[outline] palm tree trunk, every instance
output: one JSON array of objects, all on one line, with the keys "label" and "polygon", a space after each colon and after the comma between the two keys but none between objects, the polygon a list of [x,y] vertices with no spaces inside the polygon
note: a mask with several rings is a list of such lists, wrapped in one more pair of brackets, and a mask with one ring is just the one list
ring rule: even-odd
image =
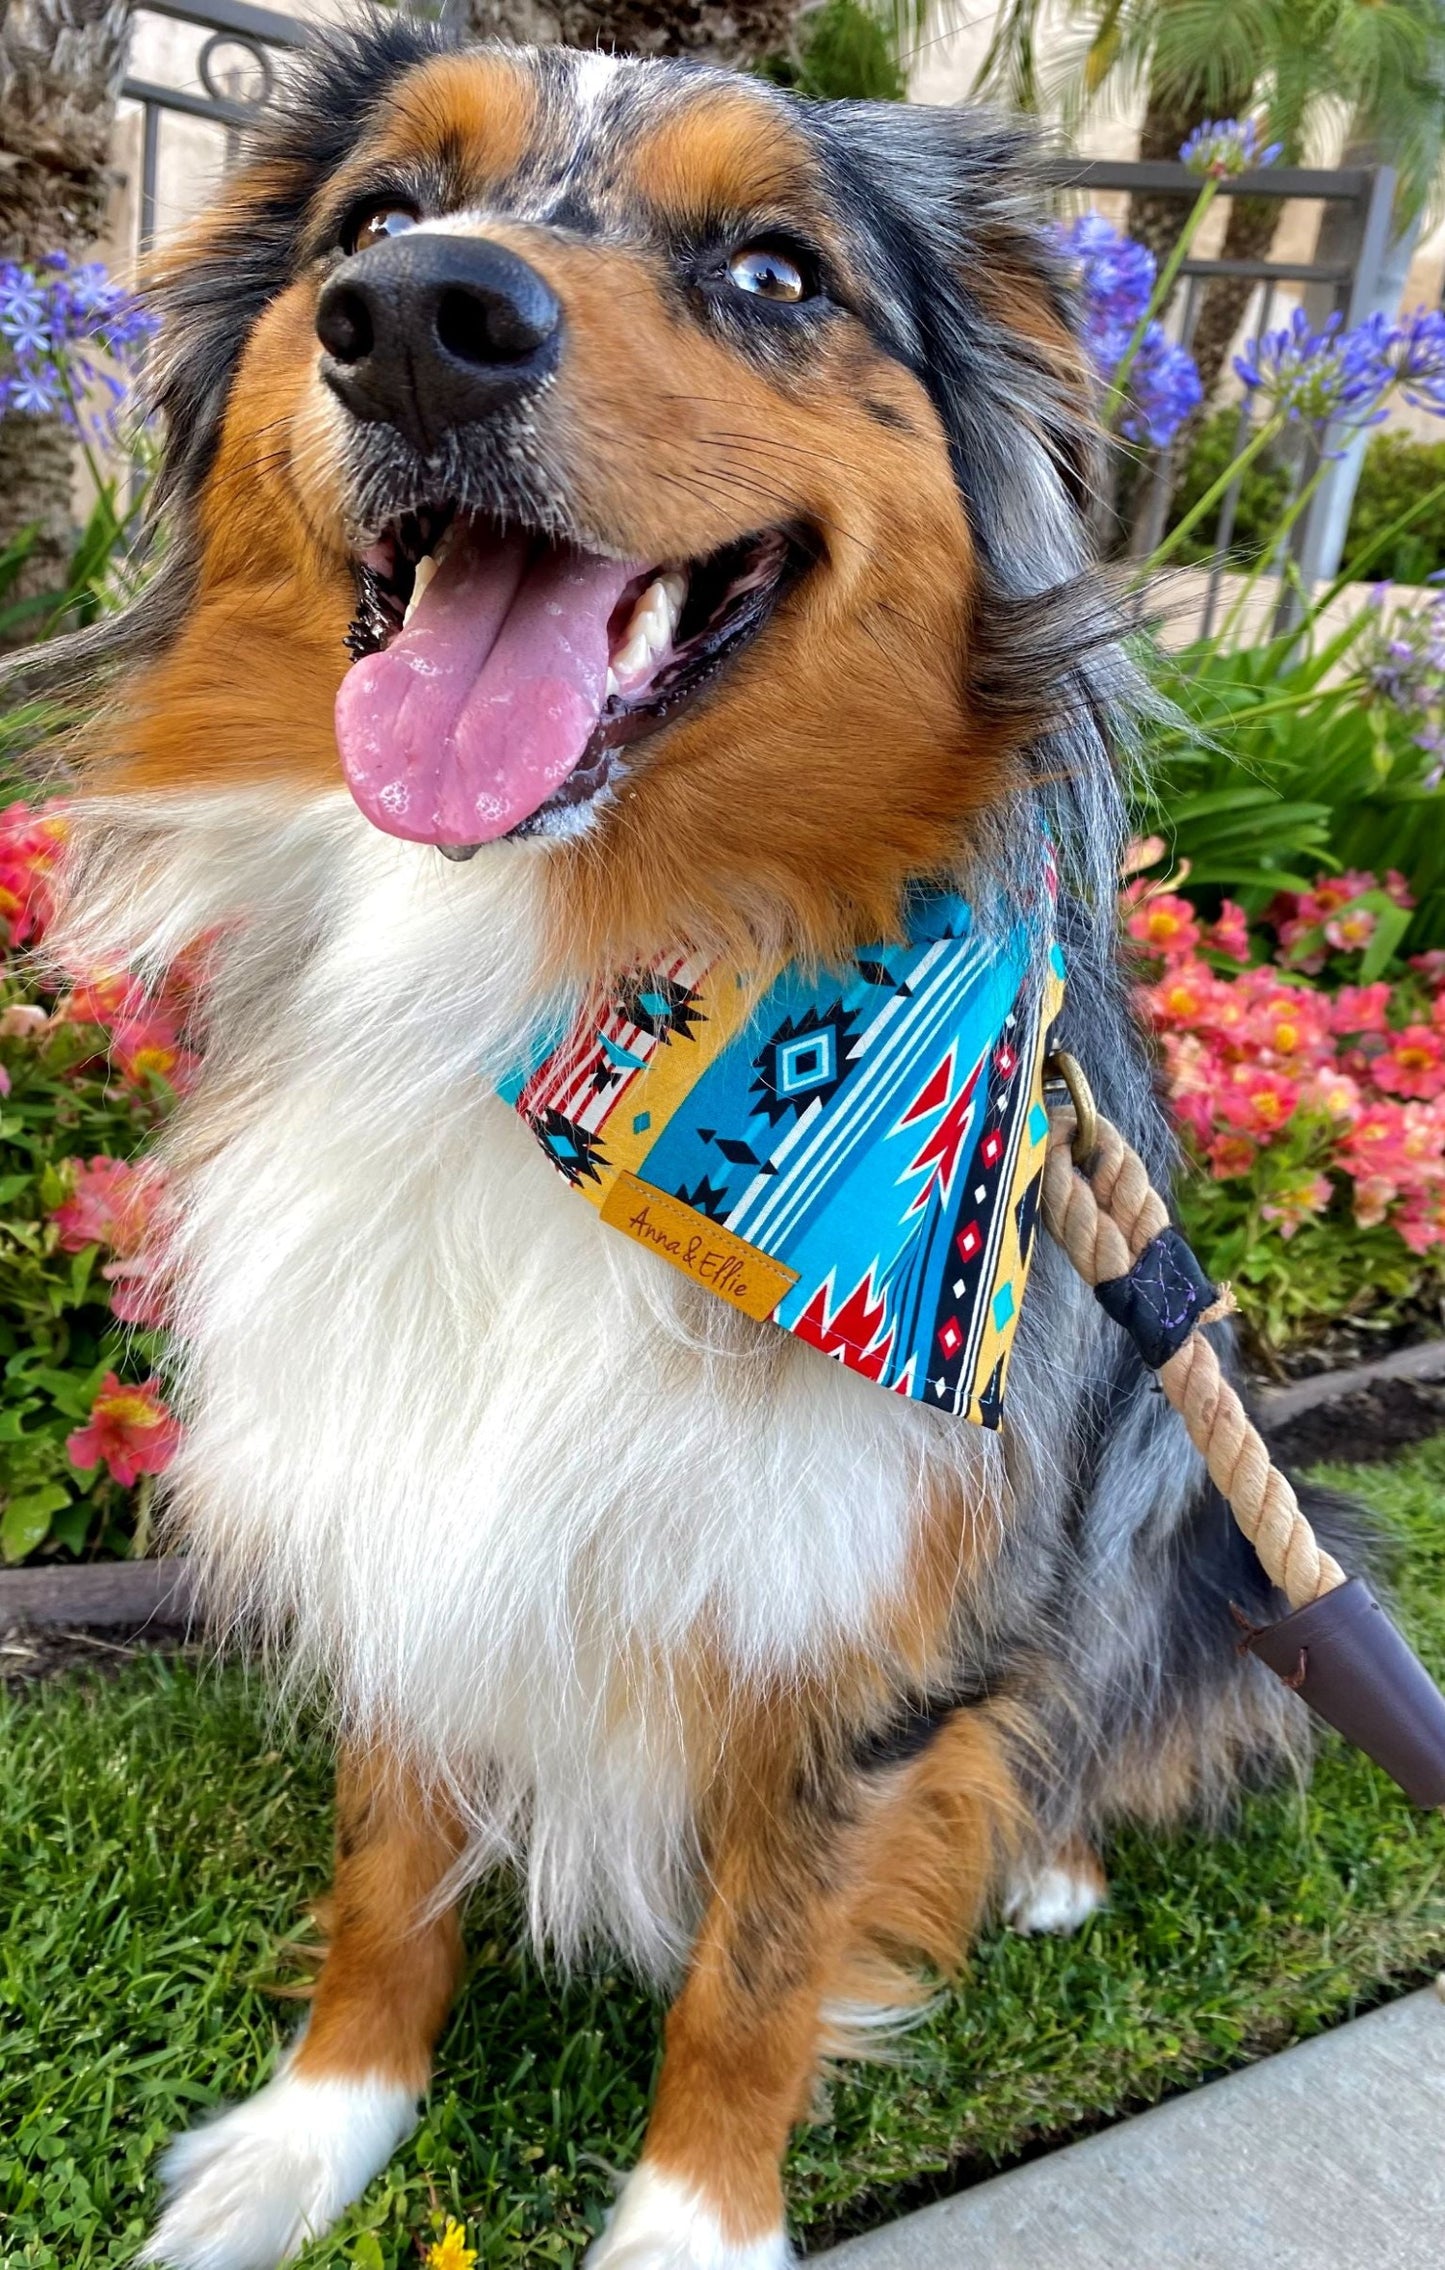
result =
[{"label": "palm tree trunk", "polygon": [[674,54],[737,68],[787,50],[798,0],[460,0],[458,19],[473,35],[545,44],[556,41],[648,55]]},{"label": "palm tree trunk", "polygon": [[[56,249],[78,257],[100,232],[112,183],[106,160],[128,41],[130,0],[0,0],[0,258],[27,264]],[[10,413],[0,418],[0,549],[29,527],[37,530],[35,543],[11,598],[59,587],[72,544],[74,451],[71,436],[58,420]]]}]

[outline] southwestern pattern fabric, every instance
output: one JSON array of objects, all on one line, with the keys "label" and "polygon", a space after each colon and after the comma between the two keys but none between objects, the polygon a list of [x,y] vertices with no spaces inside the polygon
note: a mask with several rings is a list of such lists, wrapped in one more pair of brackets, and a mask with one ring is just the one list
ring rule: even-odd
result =
[{"label": "southwestern pattern fabric", "polygon": [[1024,922],[985,937],[961,897],[920,891],[911,902],[906,942],[861,950],[842,971],[747,973],[680,953],[665,969],[630,979],[539,1045],[499,1091],[526,1118],[554,1166],[606,1219],[750,1314],[772,1320],[885,1388],[995,1427],[1029,1260],[1048,1128],[1041,1087],[1046,1038],[1062,996],[1063,960],[1054,946],[1041,999]]}]

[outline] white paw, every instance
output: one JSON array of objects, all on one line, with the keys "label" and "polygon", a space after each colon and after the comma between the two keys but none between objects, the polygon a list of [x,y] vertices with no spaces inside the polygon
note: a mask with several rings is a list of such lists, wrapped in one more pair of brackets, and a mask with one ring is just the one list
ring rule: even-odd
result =
[{"label": "white paw", "polygon": [[168,2203],[138,2262],[167,2266],[167,2270],[273,2270],[330,2225],[385,2165],[414,2123],[417,2100],[412,2090],[375,2078],[309,2080],[293,2073],[290,2058],[271,2082],[248,2102],[175,2139],[160,2167]]},{"label": "white paw", "polygon": [[1107,1887],[1095,1863],[1083,1868],[1055,1862],[1015,1880],[1006,1894],[1003,1912],[1009,1927],[1022,1934],[1065,1934],[1075,1931],[1107,1901]]},{"label": "white paw", "polygon": [[782,2228],[742,2244],[727,2238],[712,2207],[700,2193],[643,2161],[628,2179],[603,2235],[588,2252],[582,2270],[788,2270],[794,2259]]}]

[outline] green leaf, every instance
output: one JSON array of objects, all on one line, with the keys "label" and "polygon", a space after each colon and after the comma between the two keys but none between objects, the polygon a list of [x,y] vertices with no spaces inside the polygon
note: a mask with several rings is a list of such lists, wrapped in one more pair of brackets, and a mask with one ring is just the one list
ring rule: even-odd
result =
[{"label": "green leaf", "polygon": [[[1361,967],[1361,982],[1370,983],[1379,978],[1395,955],[1411,922],[1411,911],[1401,907],[1383,894],[1366,894],[1366,903],[1376,906],[1377,917],[1376,927],[1363,956]],[[1383,908],[1375,905],[1378,899],[1384,899]]]},{"label": "green leaf", "polygon": [[348,2260],[360,2270],[385,2270],[385,2261],[380,2244],[374,2232],[364,2231],[358,2235],[350,2250]]},{"label": "green leaf", "polygon": [[30,1492],[11,1497],[0,1520],[0,1551],[6,1563],[17,1563],[43,1543],[50,1530],[52,1516],[70,1504],[70,1493],[60,1484],[48,1484]]}]

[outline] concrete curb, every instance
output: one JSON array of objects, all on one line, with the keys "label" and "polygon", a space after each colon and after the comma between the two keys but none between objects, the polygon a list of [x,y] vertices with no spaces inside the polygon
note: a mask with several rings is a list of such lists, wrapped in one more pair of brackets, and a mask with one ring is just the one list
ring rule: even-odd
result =
[{"label": "concrete curb", "polygon": [[1400,1349],[1374,1362],[1318,1373],[1288,1387],[1257,1390],[1252,1399],[1262,1431],[1269,1434],[1310,1409],[1370,1389],[1375,1383],[1390,1380],[1430,1382],[1445,1377],[1445,1337]]},{"label": "concrete curb", "polygon": [[1238,2270],[1249,2264],[1276,2270],[1429,2270],[1445,2255],[1445,2006],[1427,1990],[817,2257],[832,2270],[1061,2270]]}]

